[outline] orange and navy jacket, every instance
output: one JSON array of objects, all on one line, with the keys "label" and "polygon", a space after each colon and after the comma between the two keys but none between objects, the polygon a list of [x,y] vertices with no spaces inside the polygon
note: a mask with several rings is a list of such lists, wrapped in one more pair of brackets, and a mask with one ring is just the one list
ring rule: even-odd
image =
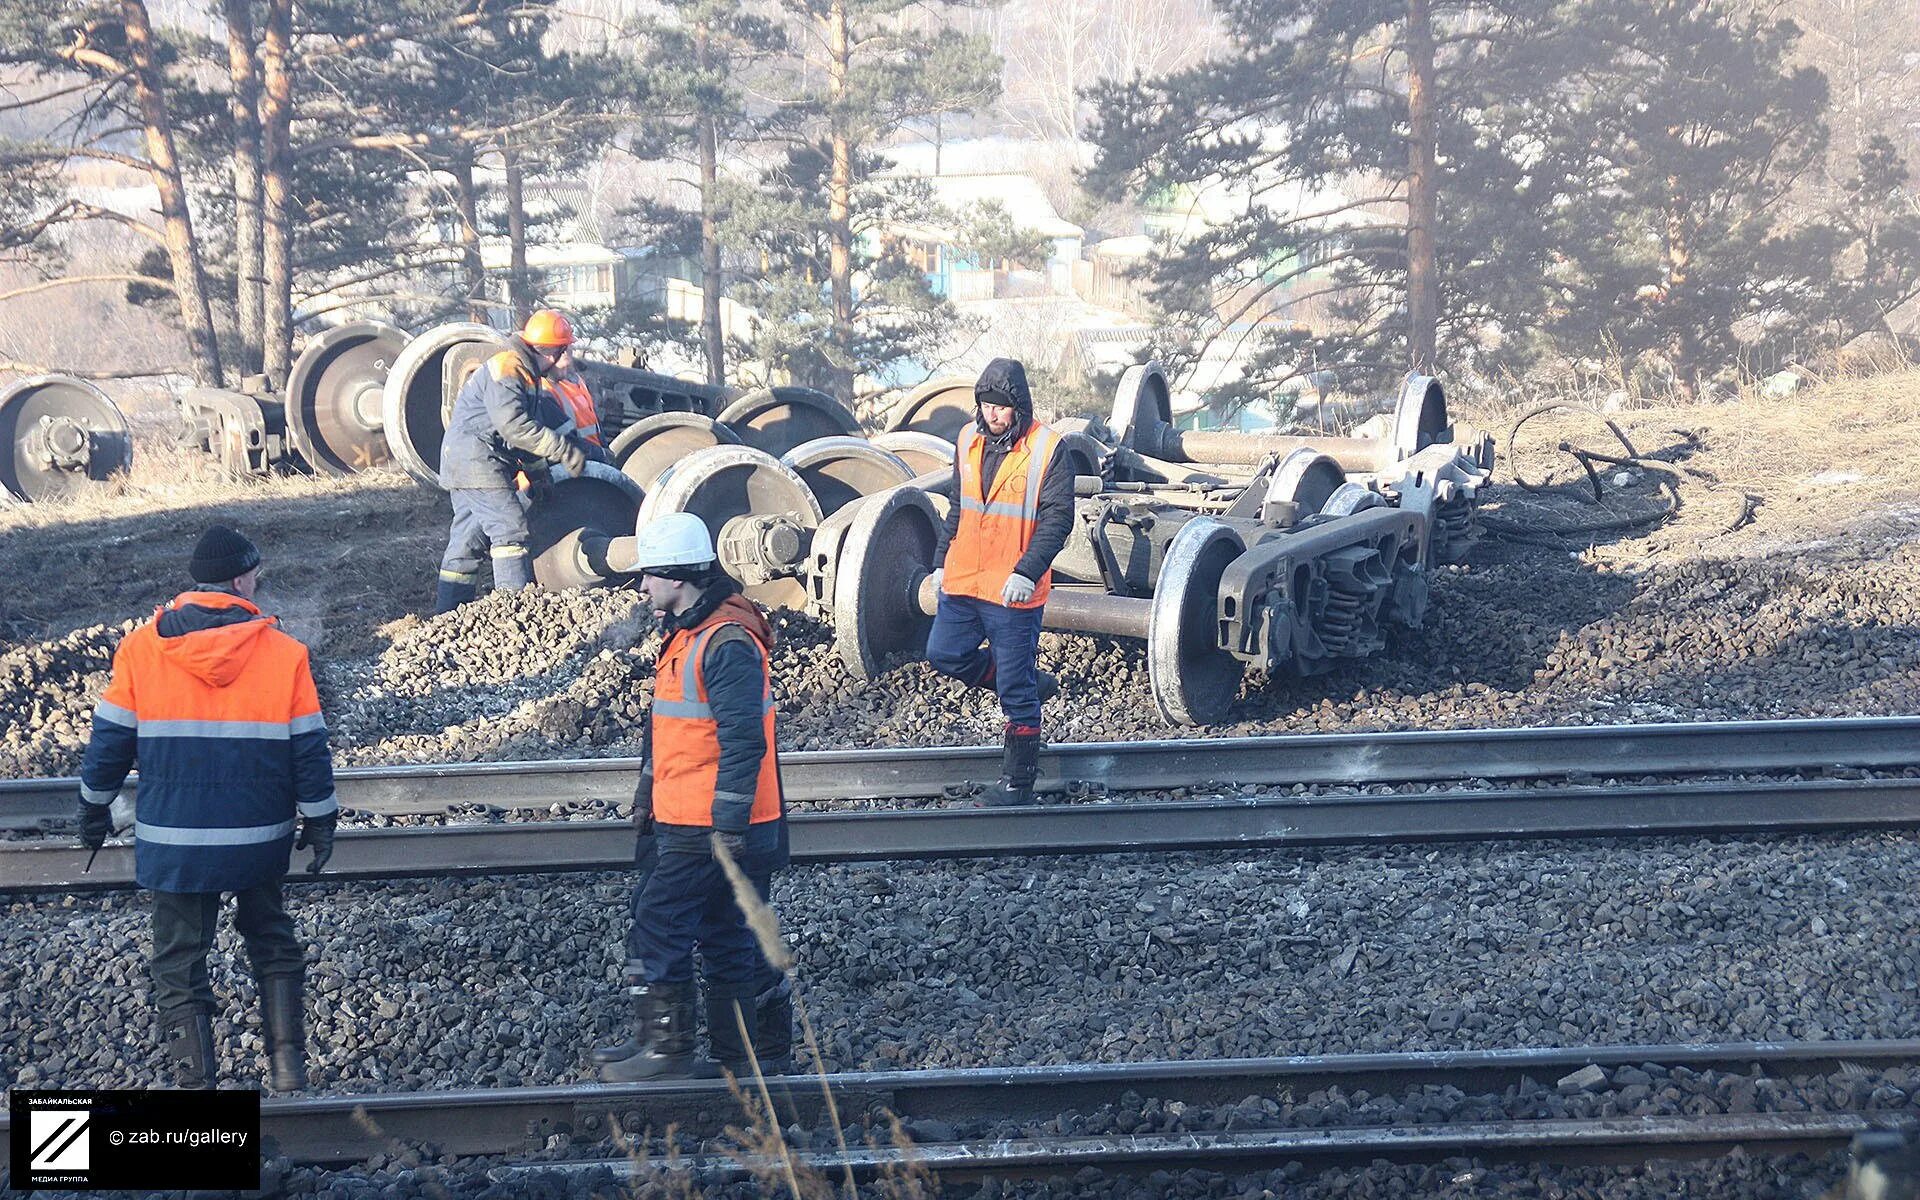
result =
[{"label": "orange and navy jacket", "polygon": [[493,355],[465,381],[456,397],[441,446],[440,479],[444,488],[512,488],[515,474],[528,466],[559,459],[565,448],[565,433],[575,425],[567,403],[553,391],[552,381],[535,373],[532,350],[516,337],[510,340],[511,348]]},{"label": "orange and navy jacket", "polygon": [[[1050,591],[1052,557],[1061,547],[1054,545],[1044,561],[1034,566],[1032,553],[1045,501],[1058,499],[1042,494],[1061,436],[1048,426],[1032,420],[1007,450],[989,481],[983,470],[989,440],[972,421],[963,426],[956,439],[957,500],[950,521],[953,531],[945,552],[942,591],[1001,605],[1001,589],[1010,575],[1033,570],[1034,592],[1022,609],[1042,606]],[[1067,519],[1071,519],[1071,492],[1066,499]]]},{"label": "orange and navy jacket", "polygon": [[245,599],[220,591],[188,591],[155,611],[155,618],[126,636],[115,652],[110,682],[97,703],[81,773],[83,802],[110,805],[137,761],[140,777],[136,800],[136,876],[140,886],[157,891],[191,893],[238,891],[280,878],[287,870],[297,816],[316,817],[337,812],[330,751],[306,647]]},{"label": "orange and navy jacket", "polygon": [[775,741],[776,716],[770,681],[769,652],[773,639],[772,628],[754,605],[731,589],[707,614],[670,634],[657,664],[649,737],[655,820],[663,826],[742,833],[781,819],[783,808]]}]

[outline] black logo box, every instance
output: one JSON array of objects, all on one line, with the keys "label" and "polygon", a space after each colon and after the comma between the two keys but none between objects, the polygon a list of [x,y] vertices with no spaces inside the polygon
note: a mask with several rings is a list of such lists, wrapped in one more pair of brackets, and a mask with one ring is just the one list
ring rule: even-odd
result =
[{"label": "black logo box", "polygon": [[[9,1093],[9,1186],[16,1190],[257,1189],[261,1179],[259,1091],[121,1090],[14,1090]],[[34,1111],[42,1112],[40,1145],[34,1144]],[[59,1163],[85,1161],[84,1168],[62,1167]],[[36,1169],[35,1162],[54,1164]]]}]

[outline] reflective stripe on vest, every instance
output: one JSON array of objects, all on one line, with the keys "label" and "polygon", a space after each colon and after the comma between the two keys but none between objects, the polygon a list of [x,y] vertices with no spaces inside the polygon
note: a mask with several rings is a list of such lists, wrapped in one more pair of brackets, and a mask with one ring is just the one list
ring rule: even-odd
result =
[{"label": "reflective stripe on vest", "polygon": [[[652,723],[655,819],[666,824],[711,827],[720,756],[718,724],[711,711],[703,673],[703,656],[716,630],[737,623],[721,609],[693,629],[676,631],[662,652],[656,671]],[[748,631],[748,639],[760,660],[763,672],[762,723],[766,749],[758,771],[750,822],[756,824],[780,817],[780,797],[775,740],[775,707],[771,692],[771,673],[767,649]]]},{"label": "reflective stripe on vest", "polygon": [[231,846],[270,843],[294,834],[295,821],[290,820],[259,826],[235,827],[181,827],[157,825],[136,821],[135,834],[137,840],[157,844],[189,846]]},{"label": "reflective stripe on vest", "polygon": [[[943,591],[1001,604],[1001,589],[1034,538],[1045,475],[1061,438],[1051,427],[1033,422],[1003,458],[990,491],[982,486],[986,439],[970,421],[956,437],[956,459],[960,474],[959,523],[946,557]],[[1051,570],[1036,580],[1033,598],[1019,607],[1030,608],[1043,605],[1050,590]]]}]

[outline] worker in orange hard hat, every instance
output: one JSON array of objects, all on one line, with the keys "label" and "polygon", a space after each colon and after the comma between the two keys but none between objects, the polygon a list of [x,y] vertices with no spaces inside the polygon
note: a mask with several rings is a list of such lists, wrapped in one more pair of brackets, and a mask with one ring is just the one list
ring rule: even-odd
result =
[{"label": "worker in orange hard hat", "polygon": [[580,431],[576,407],[559,386],[569,378],[568,355],[575,338],[571,323],[561,312],[545,308],[532,314],[522,331],[469,378],[456,398],[441,450],[441,483],[451,496],[453,517],[439,578],[435,612],[445,612],[475,596],[483,552],[491,558],[495,589],[516,590],[532,583],[527,520],[516,487],[516,476],[525,470],[531,477],[546,478],[549,463],[563,466],[571,476],[582,476],[595,450]]}]

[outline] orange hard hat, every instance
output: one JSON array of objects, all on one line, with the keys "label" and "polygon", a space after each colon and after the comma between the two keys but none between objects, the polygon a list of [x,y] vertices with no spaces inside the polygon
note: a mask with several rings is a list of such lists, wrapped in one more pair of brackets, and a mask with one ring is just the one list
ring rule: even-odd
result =
[{"label": "orange hard hat", "polygon": [[574,331],[567,317],[557,310],[543,309],[531,314],[522,332],[522,338],[529,346],[546,347],[569,347],[574,341]]}]

